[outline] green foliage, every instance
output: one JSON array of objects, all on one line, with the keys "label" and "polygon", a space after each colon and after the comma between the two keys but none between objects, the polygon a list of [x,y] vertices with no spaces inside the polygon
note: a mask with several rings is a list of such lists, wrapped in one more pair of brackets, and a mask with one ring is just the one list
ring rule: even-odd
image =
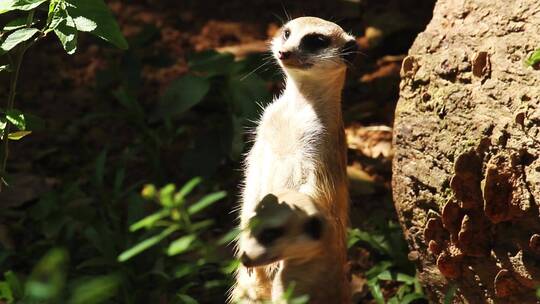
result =
[{"label": "green foliage", "polygon": [[97,276],[85,279],[74,287],[73,291],[68,303],[73,304],[93,304],[102,303],[111,298],[116,294],[118,287],[121,282],[121,278],[117,275],[113,274],[109,275]]},{"label": "green foliage", "polygon": [[[111,300],[124,303],[151,301],[166,294],[170,303],[215,302],[221,300],[231,284],[231,275],[239,264],[220,247],[228,245],[239,233],[235,230],[218,234],[213,232],[220,217],[211,216],[214,204],[225,198],[225,191],[215,191],[216,187],[202,185],[202,178],[194,178],[178,189],[174,184],[165,184],[162,188],[147,184],[139,195],[135,191],[144,182],[166,181],[167,164],[161,163],[162,152],[178,142],[197,140],[191,151],[182,150],[179,158],[188,164],[188,152],[201,159],[189,164],[193,170],[209,176],[225,163],[233,161],[234,152],[239,156],[243,147],[243,138],[235,135],[251,117],[243,112],[234,112],[235,107],[225,98],[230,92],[230,79],[243,77],[254,67],[250,61],[229,61],[232,70],[217,72],[195,71],[171,83],[173,94],[164,93],[162,98],[167,100],[167,105],[177,109],[193,103],[180,113],[161,116],[157,113],[169,113],[152,104],[151,108],[139,99],[140,58],[135,49],[124,54],[119,65],[111,64],[111,69],[103,73],[113,77],[106,79],[98,77],[98,91],[115,99],[122,108],[115,116],[90,114],[74,123],[72,127],[93,127],[100,124],[100,119],[114,119],[134,128],[135,134],[122,154],[113,154],[112,150],[88,151],[94,158],[69,176],[86,176],[85,180],[69,179],[58,189],[44,196],[20,217],[20,228],[41,241],[27,245],[24,252],[7,251],[7,260],[1,267],[7,269],[24,261],[24,269],[30,268],[49,247],[64,246],[70,254],[69,266],[60,272],[70,277],[58,294],[55,303],[83,303],[92,297],[97,303]],[[148,176],[143,180],[129,180],[131,159],[148,159],[144,166]],[[265,80],[257,76],[251,76],[258,84],[259,93],[248,88],[233,89],[258,95],[257,100],[270,100]],[[17,302],[22,297],[13,293],[4,280],[0,285],[3,299]],[[204,84],[197,97],[190,86],[180,85],[187,78]],[[230,58],[230,55],[215,54],[210,52],[198,57]],[[23,114],[26,129],[32,127],[31,116]],[[18,268],[12,271],[23,279],[26,274]],[[21,122],[18,111],[9,118]],[[237,120],[236,125],[225,123],[233,118]],[[95,295],[97,285],[104,292]],[[200,136],[199,130],[203,130],[205,137]],[[186,175],[191,174],[189,170],[183,170]]]},{"label": "green foliage", "polygon": [[[230,284],[230,275],[237,266],[236,262],[220,254],[221,238],[210,233],[215,221],[202,214],[209,207],[225,197],[225,192],[221,191],[203,194],[195,188],[203,187],[200,178],[192,179],[178,190],[172,183],[158,189],[151,185],[144,186],[140,196],[132,192],[133,187],[116,181],[113,189],[109,188],[102,182],[110,172],[107,153],[100,153],[94,162],[93,186],[88,189],[92,196],[101,193],[101,198],[89,196],[76,182],[59,191],[48,194],[29,209],[26,216],[21,216],[20,229],[26,229],[40,239],[38,243],[30,244],[22,251],[5,250],[5,258],[0,258],[0,268],[5,269],[21,263],[32,265],[33,269],[30,275],[8,271],[0,281],[0,299],[12,303],[104,303],[113,298],[122,303],[138,303],[144,299],[150,301],[164,294],[174,295],[169,303],[184,303],[189,298],[222,297]],[[119,207],[126,200],[131,207],[127,210],[128,221],[123,226],[118,218],[124,211]],[[140,212],[147,205],[159,208],[146,217]],[[40,252],[46,252],[34,265],[33,258],[41,256]],[[121,175],[117,169],[115,180],[122,180]],[[133,293],[133,286],[140,288],[140,292]],[[125,196],[117,194],[127,190],[129,194]],[[51,250],[43,250],[54,246]],[[171,288],[177,291],[171,293]]]},{"label": "green foliage", "polygon": [[445,295],[444,300],[444,304],[452,304],[454,299],[457,288],[456,284],[451,284],[448,290]]},{"label": "green foliage", "polygon": [[525,62],[528,66],[535,66],[539,64],[540,62],[540,49],[539,49],[534,52],[533,53]]},{"label": "green foliage", "polygon": [[9,271],[4,274],[4,280],[0,282],[0,299],[4,299],[9,303],[14,303],[20,301],[23,303],[60,303],[79,304],[102,303],[115,295],[120,282],[120,277],[114,274],[99,276],[87,276],[70,285],[67,283],[67,268],[69,257],[66,250],[58,248],[53,248],[44,255],[35,266],[30,276],[23,281],[13,272]]},{"label": "green foliage", "polygon": [[38,33],[40,33],[39,38],[42,38],[52,31],[57,35],[65,50],[70,54],[74,53],[76,49],[77,35],[77,31],[88,32],[116,46],[121,49],[127,49],[128,45],[111,13],[103,0],[88,0],[84,1],[70,0],[5,0],[0,5],[0,13],[19,10],[32,12],[40,6],[49,3],[48,10],[47,19],[41,28],[34,28],[29,26],[35,23],[25,18],[18,18],[10,21],[3,28],[4,32],[14,31],[4,39],[0,48],[5,51],[9,51],[19,44],[28,40]]},{"label": "green foliage", "polygon": [[28,40],[34,36],[35,34],[39,32],[39,30],[35,28],[23,28],[15,31],[8,35],[5,40],[4,40],[0,46],[0,49],[6,52],[9,51],[19,44]]},{"label": "green foliage", "polygon": [[112,44],[121,49],[127,49],[128,45],[111,13],[103,0],[87,0],[83,1],[77,0],[65,0],[66,4],[66,9],[69,16],[73,18],[77,30],[79,31],[88,32]]},{"label": "green foliage", "polygon": [[58,300],[66,282],[66,278],[65,269],[68,262],[68,254],[65,250],[59,249],[52,249],[42,258],[34,268],[30,277],[25,284],[25,292],[23,300],[30,302],[49,302],[58,301]]},{"label": "green foliage", "polygon": [[[127,49],[128,45],[106,4],[101,0],[5,0],[0,3],[0,14],[11,12],[18,16],[18,11],[29,11],[26,17],[19,17],[10,21],[3,27],[0,37],[0,55],[7,55],[13,67],[6,65],[0,67],[0,71],[6,71],[13,72],[5,111],[0,111],[0,134],[2,138],[2,145],[0,151],[0,189],[6,182],[6,172],[9,140],[20,140],[32,132],[25,129],[24,114],[14,109],[15,98],[20,67],[26,50],[40,39],[46,37],[49,32],[53,31],[59,39],[65,51],[69,54],[75,53],[77,46],[77,39],[78,31],[88,32],[122,49]],[[34,20],[34,15],[38,8],[48,3],[47,17],[45,21]],[[9,132],[12,125],[20,130],[16,132]]]},{"label": "green foliage", "polygon": [[160,99],[160,105],[158,115],[161,117],[165,117],[170,118],[182,114],[189,109],[202,101],[207,94],[210,88],[210,81],[206,78],[193,75],[187,75],[173,81],[168,87]]},{"label": "green foliage", "polygon": [[153,246],[158,244],[177,231],[183,235],[174,241],[167,247],[166,251],[169,256],[177,255],[196,248],[204,244],[198,238],[200,234],[213,224],[213,220],[193,221],[192,216],[225,197],[226,193],[222,191],[206,195],[194,203],[188,204],[186,197],[201,180],[200,178],[194,178],[187,183],[178,192],[173,184],[169,184],[156,191],[155,185],[146,185],[142,191],[142,195],[148,200],[153,201],[161,206],[161,210],[149,215],[134,223],[130,227],[130,231],[134,232],[141,229],[152,230],[162,230],[158,233],[133,246],[119,255],[118,261],[123,262],[128,260]]},{"label": "green foliage", "polygon": [[[370,269],[365,273],[369,290],[375,301],[379,304],[407,304],[420,299],[425,299],[423,292],[415,273],[414,265],[408,260],[407,255],[408,250],[399,225],[392,221],[387,221],[374,217],[372,221],[373,226],[373,230],[365,231],[357,228],[349,230],[348,237],[348,248],[358,243],[369,246],[378,257],[378,262]],[[399,287],[394,295],[386,301],[382,292],[381,283],[385,281],[395,282]]]},{"label": "green foliage", "polygon": [[0,5],[0,14],[3,13],[15,10],[21,10],[26,11],[34,9],[44,2],[49,1],[47,0],[4,0]]}]

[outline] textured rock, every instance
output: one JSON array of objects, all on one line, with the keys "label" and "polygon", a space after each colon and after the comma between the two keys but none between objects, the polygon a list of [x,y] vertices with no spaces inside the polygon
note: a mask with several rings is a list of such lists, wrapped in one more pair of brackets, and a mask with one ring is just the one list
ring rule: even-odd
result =
[{"label": "textured rock", "polygon": [[419,35],[403,63],[401,89],[394,129],[394,147],[393,186],[395,205],[426,291],[433,302],[442,302],[450,285],[457,286],[454,303],[537,303],[533,289],[540,284],[540,71],[524,65],[524,60],[540,47],[540,0],[438,0],[433,19],[424,32]]}]

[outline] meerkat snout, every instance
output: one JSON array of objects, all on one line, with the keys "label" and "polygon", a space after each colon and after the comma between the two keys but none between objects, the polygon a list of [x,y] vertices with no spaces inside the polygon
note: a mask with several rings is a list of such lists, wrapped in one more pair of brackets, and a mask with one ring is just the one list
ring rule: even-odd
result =
[{"label": "meerkat snout", "polygon": [[333,69],[340,68],[353,61],[358,51],[358,47],[355,38],[351,35],[344,32],[342,28],[331,22],[315,17],[303,17],[292,20],[284,25],[272,41],[272,50],[280,65],[285,69],[307,70],[312,68],[327,69]]}]

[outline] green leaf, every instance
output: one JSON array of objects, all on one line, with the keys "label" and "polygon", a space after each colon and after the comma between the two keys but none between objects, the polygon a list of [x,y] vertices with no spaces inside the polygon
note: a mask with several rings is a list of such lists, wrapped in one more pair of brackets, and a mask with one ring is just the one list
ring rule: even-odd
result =
[{"label": "green leaf", "polygon": [[423,294],[417,293],[411,293],[404,296],[399,303],[402,304],[408,304],[416,300],[423,299],[425,299],[425,297]]},{"label": "green leaf", "polygon": [[35,34],[39,32],[39,30],[35,28],[24,28],[22,29],[16,30],[16,31],[7,36],[7,37],[0,46],[0,49],[7,52],[22,42],[26,41],[33,37]]},{"label": "green leaf", "polygon": [[187,304],[198,304],[198,301],[191,297],[191,296],[184,294],[179,294],[177,295],[180,301],[180,303]]},{"label": "green leaf", "polygon": [[178,193],[178,195],[181,199],[185,199],[186,196],[190,193],[191,193],[194,188],[202,182],[202,178],[200,177],[195,177],[190,180],[182,187]]},{"label": "green leaf", "polygon": [[385,270],[377,275],[378,280],[395,281],[402,282],[406,284],[410,285],[414,284],[415,280],[415,278],[406,274],[402,273],[393,273],[388,270]]},{"label": "green leaf", "polygon": [[177,278],[182,278],[189,275],[193,273],[197,273],[198,266],[194,263],[190,263],[188,262],[186,263],[181,263],[176,266],[173,270],[173,274],[174,278],[179,279]]},{"label": "green leaf", "polygon": [[180,254],[190,249],[190,246],[192,243],[197,237],[195,234],[191,234],[182,237],[172,242],[169,246],[167,250],[167,254],[170,256]]},{"label": "green leaf", "polygon": [[0,116],[0,134],[3,139],[3,132],[7,125],[7,120],[3,117]]},{"label": "green leaf", "polygon": [[120,284],[120,278],[116,275],[105,275],[92,278],[74,288],[72,295],[68,303],[71,304],[95,304],[102,303],[115,295],[118,288]]},{"label": "green leaf", "polygon": [[378,304],[383,304],[385,303],[383,294],[380,286],[377,280],[376,279],[372,279],[368,281],[368,286],[371,294],[375,300]]},{"label": "green leaf", "polygon": [[453,284],[452,284],[447,291],[444,298],[444,304],[452,304],[453,302],[454,297],[457,289],[457,285]]},{"label": "green leaf", "polygon": [[540,49],[538,49],[524,62],[529,66],[534,66],[540,63]]},{"label": "green leaf", "polygon": [[397,296],[393,296],[392,298],[388,299],[389,300],[385,303],[388,304],[400,304],[400,302]]},{"label": "green leaf", "polygon": [[120,254],[117,259],[120,262],[124,262],[155,245],[164,239],[171,234],[179,229],[179,226],[173,225],[164,230],[160,233],[141,242],[129,249]]},{"label": "green leaf", "polygon": [[240,231],[238,228],[234,228],[225,235],[219,239],[218,244],[219,245],[224,245],[229,243],[238,238]]},{"label": "green leaf", "polygon": [[119,27],[108,7],[103,0],[66,0],[68,13],[72,16],[78,30],[89,32],[97,36],[121,49],[128,49],[128,44],[121,32]]},{"label": "green leaf", "polygon": [[153,224],[162,219],[170,214],[171,213],[167,210],[161,210],[157,212],[145,217],[142,219],[136,222],[129,227],[129,230],[132,232],[136,231],[142,228],[150,228]]},{"label": "green leaf", "polygon": [[13,292],[10,287],[10,285],[6,282],[4,282],[0,281],[0,300],[4,300],[8,302],[6,303],[13,303],[14,301],[14,297]]},{"label": "green leaf", "polygon": [[8,271],[4,273],[4,275],[6,281],[9,285],[12,292],[15,298],[22,298],[24,293],[24,290],[21,282],[15,273],[11,271]]},{"label": "green leaf", "polygon": [[98,268],[110,265],[111,263],[110,259],[103,257],[97,257],[93,258],[87,259],[82,262],[76,266],[76,269],[79,270],[87,268]]},{"label": "green leaf", "polygon": [[207,94],[210,88],[210,83],[208,79],[192,75],[186,75],[175,80],[169,85],[160,99],[160,105],[157,112],[157,116],[161,118],[167,117],[169,118],[183,113],[203,100],[203,99]]},{"label": "green leaf", "polygon": [[309,303],[309,296],[307,295],[303,295],[301,296],[295,297],[289,300],[289,303],[292,304],[304,304]]},{"label": "green leaf", "polygon": [[95,164],[95,171],[94,169],[95,175],[94,173],[95,182],[98,188],[102,189],[104,185],[105,172],[106,174],[105,168],[107,160],[107,151],[103,150],[98,156],[96,159]]},{"label": "green leaf", "polygon": [[75,23],[72,17],[68,15],[66,11],[61,9],[53,18],[51,25],[54,29],[55,34],[59,39],[64,49],[68,54],[72,54],[76,52],[77,46],[77,30],[75,26]]},{"label": "green leaf", "polygon": [[214,220],[209,219],[207,220],[200,221],[192,224],[191,225],[190,227],[192,231],[206,230],[204,229],[206,229],[214,224]]},{"label": "green leaf", "polygon": [[31,131],[19,131],[15,132],[9,133],[8,138],[10,140],[19,140],[28,135],[32,133]]},{"label": "green leaf", "polygon": [[402,273],[398,273],[396,279],[398,282],[402,282],[409,285],[413,285],[415,283],[416,279],[416,278],[406,274]]},{"label": "green leaf", "polygon": [[390,271],[387,270],[382,272],[377,275],[377,279],[382,280],[395,280],[395,279]]},{"label": "green leaf", "polygon": [[26,128],[26,123],[25,116],[21,111],[14,109],[7,111],[6,116],[7,120],[16,127],[23,132]]},{"label": "green leaf", "polygon": [[220,191],[220,192],[213,193],[205,196],[200,200],[188,208],[188,213],[191,215],[195,214],[201,211],[209,206],[225,197],[228,194],[224,191]]},{"label": "green leaf", "polygon": [[67,12],[65,8],[65,3],[60,1],[61,0],[52,0],[49,5],[48,15],[47,20],[48,26],[47,24],[47,29],[44,31],[47,33],[57,28],[60,23],[64,21],[67,17],[68,16]]},{"label": "green leaf", "polygon": [[349,247],[353,245],[359,241],[362,241],[367,243],[376,250],[380,253],[392,256],[392,251],[390,247],[389,243],[387,239],[384,235],[379,232],[369,232],[363,231],[357,228],[349,230],[348,243]]},{"label": "green leaf", "polygon": [[213,50],[193,54],[188,58],[189,62],[189,66],[191,70],[205,73],[209,77],[217,75],[222,75],[229,74],[235,61],[234,55],[227,53],[220,53]]},{"label": "green leaf", "polygon": [[239,260],[235,259],[233,259],[231,260],[226,262],[226,264],[222,267],[222,271],[226,274],[232,274],[239,268],[240,264],[241,264]]},{"label": "green leaf", "polygon": [[68,260],[68,252],[62,249],[50,249],[47,253],[38,263],[34,268],[30,277],[25,286],[25,299],[30,303],[56,302],[58,301],[54,301],[61,293],[65,284],[66,274],[65,272]]},{"label": "green leaf", "polygon": [[4,26],[3,31],[10,31],[25,27],[27,26],[27,18],[25,17],[21,17],[23,18],[18,18],[13,20],[9,22]]},{"label": "green leaf", "polygon": [[173,196],[176,189],[176,187],[174,184],[170,183],[161,188],[159,192],[159,203],[163,206],[167,207],[171,207],[174,205]]},{"label": "green leaf", "polygon": [[90,32],[94,31],[97,27],[97,24],[93,21],[83,16],[79,16],[74,19],[75,25],[76,23],[77,30],[84,32]]},{"label": "green leaf", "polygon": [[393,266],[393,263],[389,261],[381,261],[368,270],[365,274],[368,279],[377,278],[378,275],[385,271],[389,268]]},{"label": "green leaf", "polygon": [[4,0],[0,1],[0,14],[10,11],[15,10],[25,10],[25,11],[33,9],[37,7],[42,3],[48,1],[46,0]]}]

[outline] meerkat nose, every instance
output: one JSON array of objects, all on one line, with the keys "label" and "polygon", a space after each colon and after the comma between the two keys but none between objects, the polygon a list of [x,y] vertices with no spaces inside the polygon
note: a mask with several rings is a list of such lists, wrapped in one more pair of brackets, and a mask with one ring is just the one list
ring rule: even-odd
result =
[{"label": "meerkat nose", "polygon": [[278,54],[279,54],[279,58],[280,60],[287,59],[290,57],[291,57],[292,52],[290,51],[279,51]]}]

